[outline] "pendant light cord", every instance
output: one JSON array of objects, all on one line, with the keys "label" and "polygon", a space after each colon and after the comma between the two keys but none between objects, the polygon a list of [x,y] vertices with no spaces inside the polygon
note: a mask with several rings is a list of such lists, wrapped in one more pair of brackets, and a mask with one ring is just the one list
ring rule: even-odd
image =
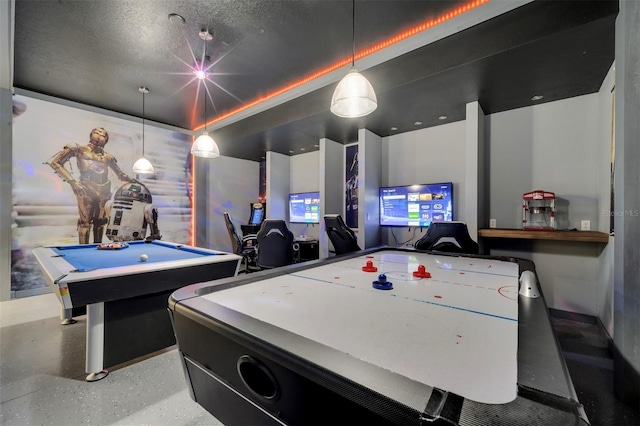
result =
[{"label": "pendant light cord", "polygon": [[143,150],[142,155],[144,158],[145,152],[145,90],[147,89],[143,89],[142,93],[143,95],[143,113],[142,118],[143,132],[142,136],[143,142]]},{"label": "pendant light cord", "polygon": [[[207,123],[206,102],[206,83],[205,79],[202,80],[203,84],[203,88],[204,108],[204,131],[206,134],[207,130],[206,127]],[[206,55],[206,41],[207,43],[206,37],[203,41],[204,48],[203,51],[203,56],[201,68],[204,72],[204,67]]]},{"label": "pendant light cord", "polygon": [[352,0],[352,67],[355,67],[355,0]]}]

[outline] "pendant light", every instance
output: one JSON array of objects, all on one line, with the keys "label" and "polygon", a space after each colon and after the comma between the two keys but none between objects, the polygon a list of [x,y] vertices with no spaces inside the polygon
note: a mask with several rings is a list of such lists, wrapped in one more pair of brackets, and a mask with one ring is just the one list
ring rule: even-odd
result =
[{"label": "pendant light", "polygon": [[[207,96],[206,79],[201,79],[204,86],[203,94],[204,102],[204,129],[203,134],[198,137],[194,142],[191,149],[191,154],[198,157],[211,158],[215,158],[220,156],[219,149],[215,141],[208,133],[206,129],[207,113],[206,115]],[[203,29],[198,35],[204,40],[204,46],[202,68],[204,65],[206,54],[206,42],[212,39],[211,33]]]},{"label": "pendant light", "polygon": [[352,38],[353,42],[352,59],[352,67],[348,74],[341,80],[336,88],[332,97],[330,111],[338,116],[351,118],[360,117],[370,114],[377,108],[377,100],[375,92],[373,88],[367,79],[356,70],[355,65],[355,0],[352,0]]},{"label": "pendant light", "polygon": [[137,89],[142,94],[143,98],[142,119],[142,157],[135,162],[133,166],[133,172],[139,174],[154,174],[154,168],[152,164],[145,158],[144,153],[145,136],[144,129],[145,105],[145,94],[149,93],[149,90],[145,86],[141,86]]}]

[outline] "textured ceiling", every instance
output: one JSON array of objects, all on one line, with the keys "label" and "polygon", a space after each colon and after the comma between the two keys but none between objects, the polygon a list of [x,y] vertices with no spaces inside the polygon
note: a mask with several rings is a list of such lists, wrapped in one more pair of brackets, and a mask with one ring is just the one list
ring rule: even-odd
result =
[{"label": "textured ceiling", "polygon": [[[351,55],[352,49],[352,2],[339,0],[189,0],[56,0],[16,0],[14,87],[138,117],[142,115],[139,85],[147,85],[145,119],[189,130],[199,128],[204,121],[204,90],[193,78],[192,67],[202,60],[205,42],[197,35],[202,28],[209,28],[214,38],[205,44],[210,70],[206,111],[208,122]],[[542,1],[538,0],[472,27],[373,66],[363,72],[376,88],[379,107],[373,114],[357,120],[334,117],[328,110],[334,84],[324,86],[261,112],[256,112],[224,125],[210,125],[222,155],[259,161],[268,149],[290,155],[314,150],[323,136],[341,143],[354,142],[359,126],[383,136],[465,119],[465,103],[478,100],[486,114],[532,105],[531,96],[541,94],[544,102],[596,92],[613,62],[616,1]],[[371,46],[416,25],[442,15],[467,2],[462,1],[394,0],[357,0],[355,8],[355,49]],[[168,18],[173,13],[185,19]]]}]

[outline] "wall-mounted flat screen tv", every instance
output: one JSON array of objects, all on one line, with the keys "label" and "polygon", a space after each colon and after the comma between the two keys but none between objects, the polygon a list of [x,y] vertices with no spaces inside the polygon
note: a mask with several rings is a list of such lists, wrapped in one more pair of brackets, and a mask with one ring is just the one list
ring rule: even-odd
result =
[{"label": "wall-mounted flat screen tv", "polygon": [[379,191],[380,221],[380,226],[415,227],[428,227],[432,221],[453,221],[454,215],[453,183],[440,183],[386,187],[382,187]]},{"label": "wall-mounted flat screen tv", "polygon": [[289,222],[293,223],[316,224],[320,224],[320,196],[319,192],[307,192],[305,193],[295,193],[289,194]]}]

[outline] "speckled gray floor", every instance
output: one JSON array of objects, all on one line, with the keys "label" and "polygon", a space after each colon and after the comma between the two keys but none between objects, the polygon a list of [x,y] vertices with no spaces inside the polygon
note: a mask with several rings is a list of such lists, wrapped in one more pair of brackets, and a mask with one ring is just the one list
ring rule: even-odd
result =
[{"label": "speckled gray floor", "polygon": [[53,293],[0,303],[0,424],[4,426],[51,425],[221,425],[218,421],[190,398],[176,349],[172,348],[134,363],[111,370],[107,378],[90,384],[84,380],[85,318],[80,316],[78,323],[62,327],[59,322],[59,304]]},{"label": "speckled gray floor", "polygon": [[[62,327],[59,322],[59,303],[53,294],[45,294],[0,303],[0,426],[45,425],[49,426],[102,425],[172,425],[221,425],[216,419],[190,399],[176,349],[172,348],[134,363],[111,370],[109,375],[101,381],[90,383],[84,381],[85,317],[79,317],[78,323]],[[623,426],[640,424],[640,413],[616,400],[611,393],[612,368],[610,356],[606,350],[606,339],[596,324],[587,324],[554,317],[553,322],[580,400],[584,406],[592,426]]]}]

